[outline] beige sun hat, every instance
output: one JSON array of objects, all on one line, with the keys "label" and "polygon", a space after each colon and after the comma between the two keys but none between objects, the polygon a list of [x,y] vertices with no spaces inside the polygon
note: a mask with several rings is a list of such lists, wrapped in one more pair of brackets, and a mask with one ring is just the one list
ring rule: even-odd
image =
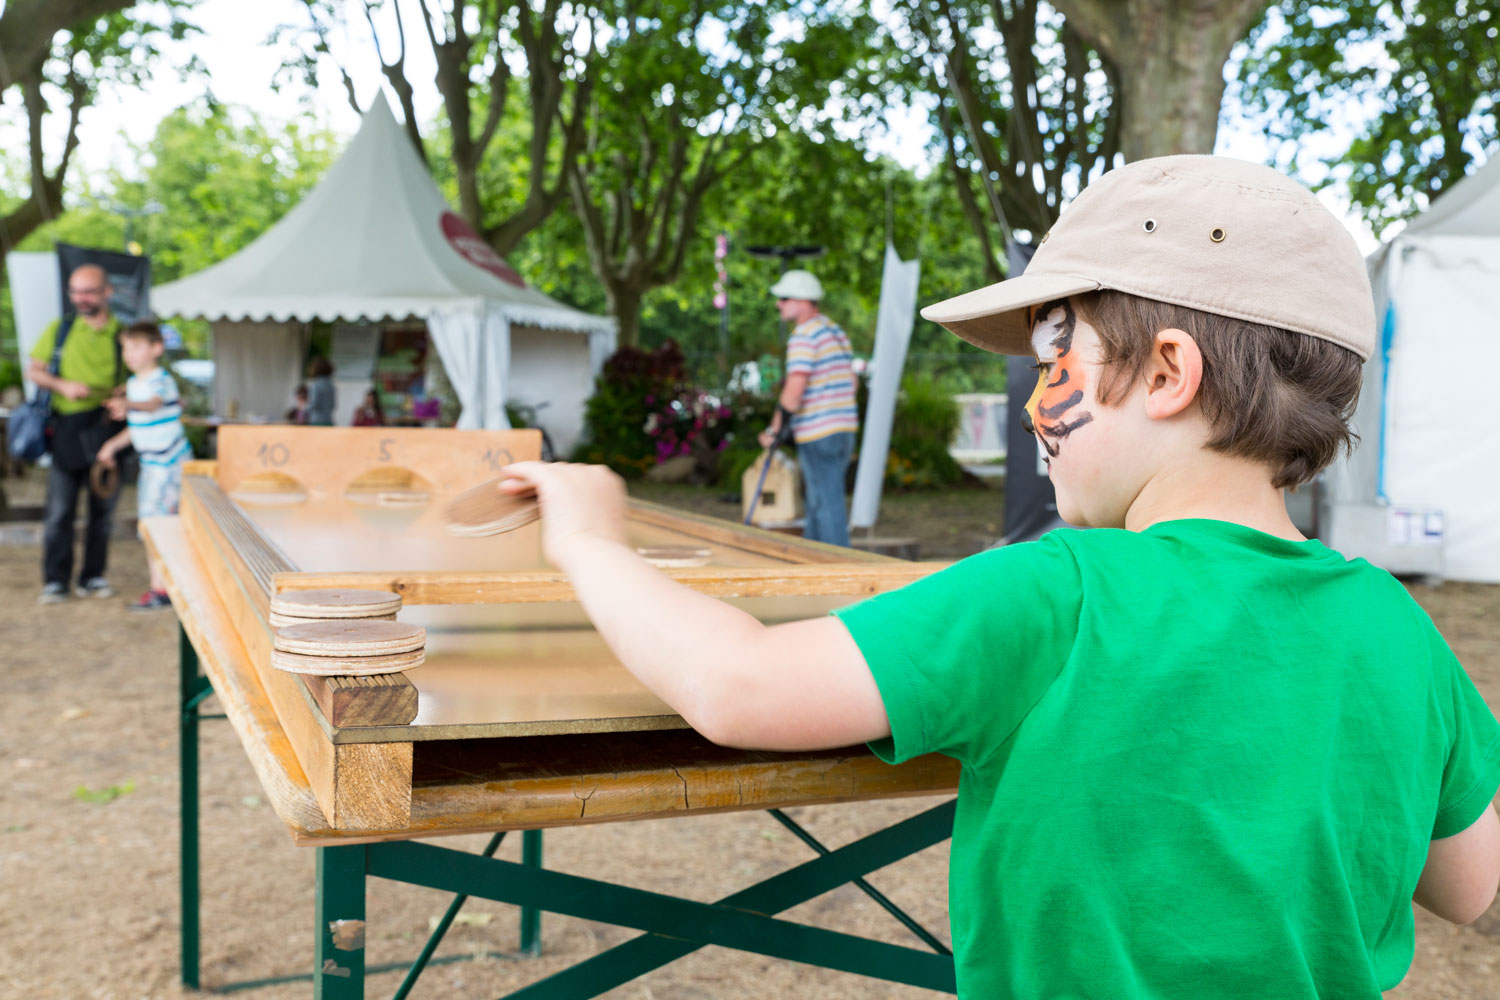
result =
[{"label": "beige sun hat", "polygon": [[1202,155],[1179,155],[1141,160],[1108,172],[1080,193],[1045,236],[1023,275],[928,306],[920,314],[979,347],[1006,354],[1029,355],[1032,351],[1025,307],[1093,290],[1108,289],[1318,337],[1346,347],[1368,361],[1376,333],[1372,293],[1362,256],[1349,232],[1309,190],[1271,168],[1239,159]]},{"label": "beige sun hat", "polygon": [[788,271],[770,289],[770,294],[778,298],[799,299],[813,301],[819,301],[824,297],[824,291],[817,277],[807,270],[797,269]]}]

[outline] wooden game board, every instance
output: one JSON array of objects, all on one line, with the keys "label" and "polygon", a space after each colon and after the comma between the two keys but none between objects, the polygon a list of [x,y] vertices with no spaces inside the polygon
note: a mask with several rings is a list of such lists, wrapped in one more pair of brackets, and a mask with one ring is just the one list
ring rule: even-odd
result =
[{"label": "wooden game board", "polygon": [[[937,757],[889,768],[862,748],[804,754],[759,754],[712,747],[627,673],[588,624],[565,577],[541,559],[539,524],[487,538],[457,538],[442,530],[443,499],[492,476],[508,461],[538,457],[540,436],[534,431],[479,432],[234,426],[221,429],[219,463],[195,463],[185,480],[181,518],[146,522],[147,540],[166,568],[181,621],[280,815],[300,843],[545,826],[607,819],[937,792],[956,788],[957,766]],[[764,621],[802,619],[925,575],[933,565],[906,563],[633,502],[628,519],[632,542],[638,546],[695,545],[711,550],[708,566],[663,571],[691,587],[740,604]],[[404,598],[399,620],[427,628],[426,664],[412,673],[353,679],[297,676],[270,668],[269,603],[274,593],[327,587],[393,590]]]}]

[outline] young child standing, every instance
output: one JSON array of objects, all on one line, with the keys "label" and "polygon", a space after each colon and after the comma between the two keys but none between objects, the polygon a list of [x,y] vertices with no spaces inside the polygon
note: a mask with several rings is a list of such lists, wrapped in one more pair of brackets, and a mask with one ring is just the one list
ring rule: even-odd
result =
[{"label": "young child standing", "polygon": [[596,467],[515,464],[506,491],[539,493],[547,557],[569,574],[588,614],[624,664],[712,741],[749,748],[802,749],[865,742],[891,762],[938,751],[963,763],[951,854],[951,921],[961,997],[1262,998],[1376,997],[1402,980],[1414,953],[1412,901],[1453,922],[1472,921],[1492,903],[1500,877],[1500,824],[1491,802],[1500,783],[1500,726],[1428,618],[1390,574],[1304,538],[1287,515],[1282,490],[1307,482],[1351,442],[1349,424],[1376,331],[1370,289],[1356,245],[1312,193],[1267,168],[1224,158],[1182,156],[1139,161],[1093,181],[1049,232],[1024,275],[934,306],[923,313],[979,346],[1038,359],[1027,423],[1047,457],[1061,515],[1080,527],[985,553],[823,619],[767,627],[738,610],[675,584],[644,564],[626,541],[620,480]]},{"label": "young child standing", "polygon": [[[174,379],[160,364],[165,344],[158,324],[144,320],[127,326],[120,334],[122,358],[133,375],[127,380],[125,398],[110,401],[111,417],[127,420],[127,427],[103,445],[96,460],[108,466],[114,465],[118,452],[131,445],[139,455],[138,519],[178,513],[183,463],[192,455],[181,419],[180,395]],[[157,561],[148,558],[151,586],[129,609],[143,611],[171,606]]]}]

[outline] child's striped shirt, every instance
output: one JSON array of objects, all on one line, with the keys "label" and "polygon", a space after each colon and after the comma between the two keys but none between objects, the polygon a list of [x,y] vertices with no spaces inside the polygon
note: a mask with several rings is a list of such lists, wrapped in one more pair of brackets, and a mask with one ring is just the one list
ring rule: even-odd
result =
[{"label": "child's striped shirt", "polygon": [[804,372],[808,377],[800,409],[792,416],[792,429],[796,442],[805,443],[843,432],[856,433],[858,426],[851,345],[843,329],[820,313],[799,325],[788,340],[786,372],[788,376]]},{"label": "child's striped shirt", "polygon": [[134,375],[128,379],[126,389],[127,400],[133,403],[146,403],[159,398],[163,405],[150,411],[131,409],[127,415],[131,443],[144,465],[171,465],[189,458],[191,449],[186,439],[181,417],[182,410],[177,385],[171,376],[160,366],[147,373]]}]

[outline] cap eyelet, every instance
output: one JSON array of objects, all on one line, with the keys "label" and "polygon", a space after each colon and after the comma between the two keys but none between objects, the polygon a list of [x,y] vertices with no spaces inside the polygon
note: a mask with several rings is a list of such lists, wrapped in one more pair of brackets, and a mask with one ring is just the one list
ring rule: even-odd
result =
[{"label": "cap eyelet", "polygon": [[1210,239],[1216,243],[1223,242],[1226,237],[1226,233],[1223,228],[1215,227],[1210,234]]},{"label": "cap eyelet", "polygon": [[1143,229],[1147,234],[1152,233],[1156,230],[1157,226],[1156,220],[1149,218],[1143,222]]}]

